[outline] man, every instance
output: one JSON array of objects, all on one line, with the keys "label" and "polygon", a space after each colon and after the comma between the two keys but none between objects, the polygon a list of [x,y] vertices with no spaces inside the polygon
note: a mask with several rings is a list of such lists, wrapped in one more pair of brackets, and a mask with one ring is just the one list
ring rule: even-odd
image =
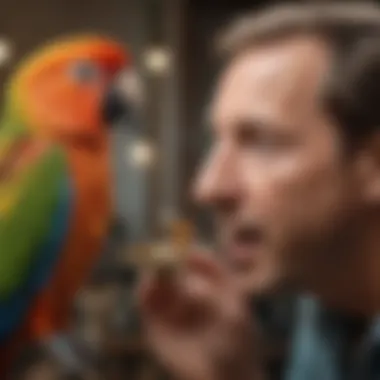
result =
[{"label": "man", "polygon": [[203,256],[191,258],[181,275],[169,282],[148,277],[141,289],[142,312],[151,346],[159,358],[178,379],[194,380],[269,379],[261,366],[261,352],[248,312],[247,299],[255,295],[294,290],[309,296],[301,299],[293,350],[283,377],[290,380],[321,379],[380,379],[379,337],[376,316],[380,309],[380,7],[362,1],[357,3],[282,6],[242,20],[227,33],[223,47],[227,60],[212,103],[211,122],[215,138],[210,154],[197,180],[194,193],[198,201],[214,207],[221,246],[225,260],[221,263]]}]

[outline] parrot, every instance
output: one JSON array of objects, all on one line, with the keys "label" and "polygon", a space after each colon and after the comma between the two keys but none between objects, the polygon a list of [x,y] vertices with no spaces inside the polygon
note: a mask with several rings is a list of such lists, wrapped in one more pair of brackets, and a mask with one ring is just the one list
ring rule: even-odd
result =
[{"label": "parrot", "polygon": [[68,327],[73,300],[94,267],[105,243],[112,216],[112,197],[109,128],[128,111],[128,105],[115,84],[120,73],[131,67],[131,56],[123,45],[108,37],[87,34],[71,36],[46,44],[24,59],[11,76],[4,93],[4,105],[0,122],[0,378],[9,371],[9,365],[29,342],[40,341],[63,331]]}]

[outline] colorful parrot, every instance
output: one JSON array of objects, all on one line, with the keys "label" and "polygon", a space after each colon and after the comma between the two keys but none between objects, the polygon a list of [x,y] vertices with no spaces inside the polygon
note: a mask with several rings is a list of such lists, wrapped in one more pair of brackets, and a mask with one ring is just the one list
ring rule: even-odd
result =
[{"label": "colorful parrot", "polygon": [[112,90],[112,85],[121,71],[130,66],[130,58],[124,47],[109,39],[97,36],[78,36],[59,41],[41,49],[21,64],[11,79],[5,95],[5,106],[0,127],[0,355],[2,362],[9,362],[28,341],[48,338],[67,327],[73,300],[78,290],[85,281],[97,259],[107,236],[112,211],[111,182],[108,129],[115,118],[119,118],[126,109],[126,102]]}]

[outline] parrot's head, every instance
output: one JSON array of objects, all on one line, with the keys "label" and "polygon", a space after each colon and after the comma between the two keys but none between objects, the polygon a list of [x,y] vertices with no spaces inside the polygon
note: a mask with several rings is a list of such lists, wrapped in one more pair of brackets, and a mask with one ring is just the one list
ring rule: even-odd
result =
[{"label": "parrot's head", "polygon": [[110,39],[97,36],[83,36],[65,39],[49,45],[36,52],[32,56],[22,63],[10,82],[6,112],[11,113],[35,132],[64,144],[76,144],[104,137],[109,127],[127,111],[128,105],[127,99],[121,95],[120,88],[116,89],[115,85],[120,73],[130,70],[130,58],[127,52],[121,45]]}]

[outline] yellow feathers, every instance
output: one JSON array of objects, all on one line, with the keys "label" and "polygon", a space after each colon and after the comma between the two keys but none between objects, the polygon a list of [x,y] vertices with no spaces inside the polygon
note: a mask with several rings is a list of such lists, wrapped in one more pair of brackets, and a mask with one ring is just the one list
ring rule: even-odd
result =
[{"label": "yellow feathers", "polygon": [[5,185],[4,187],[1,183],[0,186],[0,218],[6,217],[9,212],[17,202],[19,198],[19,191],[13,186]]}]

